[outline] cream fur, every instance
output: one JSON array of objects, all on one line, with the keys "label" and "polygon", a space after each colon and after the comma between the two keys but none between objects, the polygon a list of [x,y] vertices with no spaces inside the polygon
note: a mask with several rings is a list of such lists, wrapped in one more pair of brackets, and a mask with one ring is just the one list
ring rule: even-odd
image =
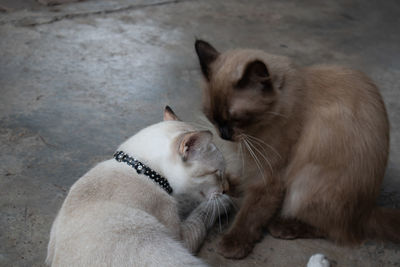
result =
[{"label": "cream fur", "polygon": [[[224,169],[224,160],[218,149],[210,142],[205,141],[192,153],[187,161],[183,161],[179,153],[178,148],[182,141],[182,136],[195,131],[193,127],[178,121],[169,121],[156,124],[142,130],[122,144],[119,149],[138,159],[158,172],[168,179],[174,191],[171,196],[144,175],[138,175],[133,168],[124,163],[120,163],[112,159],[100,163],[78,180],[71,188],[52,226],[46,263],[52,266],[207,266],[201,260],[193,256],[203,241],[207,230],[211,227],[219,213],[229,208],[227,197],[220,195],[224,181],[220,175]],[[175,197],[181,194],[189,195],[201,203],[188,217],[184,222],[180,221]],[[220,205],[219,209],[208,210],[212,201]]]}]

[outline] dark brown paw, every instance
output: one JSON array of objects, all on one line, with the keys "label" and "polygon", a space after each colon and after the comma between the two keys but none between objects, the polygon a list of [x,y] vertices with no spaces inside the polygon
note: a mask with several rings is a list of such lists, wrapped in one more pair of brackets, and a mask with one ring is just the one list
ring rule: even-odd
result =
[{"label": "dark brown paw", "polygon": [[241,259],[245,257],[252,251],[254,244],[254,243],[249,242],[240,238],[240,236],[229,234],[225,235],[225,237],[224,235],[219,243],[217,250],[218,253],[226,258],[233,259]]},{"label": "dark brown paw", "polygon": [[279,225],[270,225],[268,228],[269,233],[275,238],[290,240],[295,239],[299,236],[298,235],[293,229],[284,227],[285,226],[280,227]]},{"label": "dark brown paw", "polygon": [[268,226],[268,230],[271,235],[275,238],[286,239],[290,239],[288,240],[299,238],[318,238],[324,236],[312,226],[311,226],[294,219],[280,219],[278,218],[270,223]]}]

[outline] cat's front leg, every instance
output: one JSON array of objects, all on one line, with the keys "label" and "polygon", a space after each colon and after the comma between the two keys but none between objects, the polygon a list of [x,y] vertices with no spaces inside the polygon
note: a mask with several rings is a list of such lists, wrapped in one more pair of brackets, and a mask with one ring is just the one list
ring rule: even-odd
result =
[{"label": "cat's front leg", "polygon": [[214,224],[219,216],[223,214],[229,212],[231,200],[227,195],[214,195],[210,200],[203,202],[195,209],[194,209],[183,223],[181,227],[181,237],[184,244],[192,253],[196,253],[205,239],[207,232]]},{"label": "cat's front leg", "polygon": [[219,244],[218,253],[227,258],[238,259],[246,257],[252,250],[255,243],[261,239],[262,235],[262,230],[274,215],[281,204],[283,199],[283,190],[281,184],[278,182],[271,181],[267,184],[263,181],[260,182],[253,185],[248,189],[242,206],[235,218],[233,224],[228,233],[223,236]]}]

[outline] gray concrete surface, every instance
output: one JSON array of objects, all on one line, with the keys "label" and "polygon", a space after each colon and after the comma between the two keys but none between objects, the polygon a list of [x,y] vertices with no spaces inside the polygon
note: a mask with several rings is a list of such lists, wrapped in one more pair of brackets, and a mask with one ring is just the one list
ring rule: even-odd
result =
[{"label": "gray concrete surface", "polygon": [[[251,47],[290,56],[300,64],[327,63],[347,65],[364,71],[374,79],[382,91],[391,121],[391,155],[380,204],[400,207],[400,33],[400,4],[399,0],[371,1],[352,0],[324,1],[313,0],[301,1],[288,0],[220,1],[205,0],[157,1],[100,0],[46,7],[32,0],[0,0],[0,262],[0,266],[43,266],[50,226],[71,184],[98,161],[108,158],[119,143],[142,127],[161,120],[162,106],[169,103],[184,120],[195,120],[200,108],[200,72],[193,48],[195,37],[205,38],[221,50],[237,47]],[[304,240],[286,241],[274,239],[267,235],[247,259],[239,261],[224,260],[215,251],[219,230],[215,227],[199,255],[215,266],[304,266],[309,256],[317,252],[325,253],[338,266],[400,266],[400,246],[388,243],[368,242],[357,248],[340,247],[325,240]]]}]

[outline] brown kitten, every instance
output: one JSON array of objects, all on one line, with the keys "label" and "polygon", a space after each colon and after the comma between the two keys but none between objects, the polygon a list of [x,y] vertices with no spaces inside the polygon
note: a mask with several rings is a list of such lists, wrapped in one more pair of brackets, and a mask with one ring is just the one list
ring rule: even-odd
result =
[{"label": "brown kitten", "polygon": [[270,55],[258,50],[232,50],[221,54],[208,43],[198,40],[195,47],[206,82],[203,105],[206,116],[215,125],[223,139],[233,141],[248,148],[245,154],[250,165],[244,169],[244,178],[247,183],[243,203],[230,229],[220,242],[219,252],[227,258],[242,258],[250,253],[254,245],[262,236],[262,228],[267,226],[272,236],[289,239],[303,237],[326,237],[342,244],[358,244],[366,238],[385,239],[400,242],[400,211],[376,207],[376,199],[379,193],[387,162],[389,146],[389,124],[384,104],[377,88],[371,80],[360,72],[342,67],[328,66],[297,67],[286,57]]}]

